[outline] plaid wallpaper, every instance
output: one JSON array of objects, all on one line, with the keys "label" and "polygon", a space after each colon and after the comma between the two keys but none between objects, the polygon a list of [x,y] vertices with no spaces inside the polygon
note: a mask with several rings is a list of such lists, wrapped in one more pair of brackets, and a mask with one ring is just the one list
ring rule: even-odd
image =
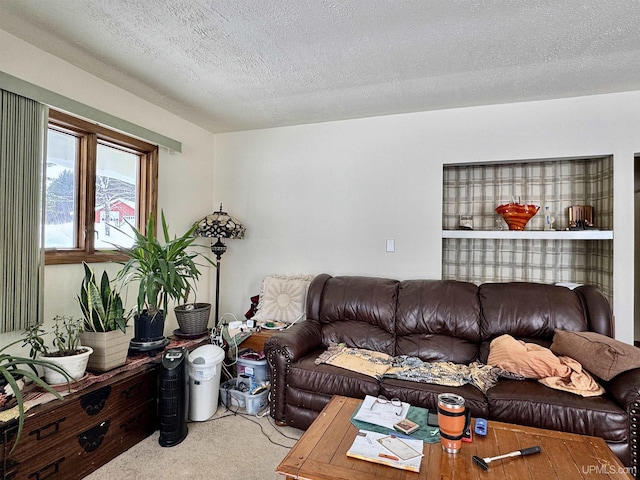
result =
[{"label": "plaid wallpaper", "polygon": [[[448,165],[443,168],[443,229],[459,229],[459,215],[473,215],[474,230],[508,229],[505,222],[495,212],[496,207],[512,200],[540,205],[541,209],[527,224],[526,230],[543,230],[544,208],[548,205],[556,218],[555,229],[565,229],[568,224],[568,207],[572,205],[592,205],[594,209],[594,223],[598,228],[613,229],[613,162],[611,156],[593,159],[566,160],[466,165]],[[481,283],[495,281],[529,281],[547,283],[565,282],[586,283],[598,286],[611,302],[613,277],[613,241],[589,240],[585,241],[557,240],[443,239],[443,278]]]}]

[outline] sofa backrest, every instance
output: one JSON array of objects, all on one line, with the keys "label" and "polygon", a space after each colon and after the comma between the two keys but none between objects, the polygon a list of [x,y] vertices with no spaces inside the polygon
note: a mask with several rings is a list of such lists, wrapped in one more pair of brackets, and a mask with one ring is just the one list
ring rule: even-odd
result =
[{"label": "sofa backrest", "polygon": [[473,283],[445,280],[409,280],[400,282],[396,318],[396,355],[406,355],[418,357],[424,361],[448,361],[467,364],[475,360],[479,354],[480,332],[480,306],[477,293],[477,286]]},{"label": "sofa backrest", "polygon": [[503,334],[508,334],[518,339],[548,347],[552,344],[555,329],[571,331],[594,331],[609,336],[613,336],[613,319],[608,302],[604,296],[593,286],[585,286],[572,290],[562,286],[524,282],[511,282],[507,283],[489,283],[480,285],[478,291],[481,308],[480,318],[482,342],[480,360],[487,361],[490,341]]},{"label": "sofa backrest", "polygon": [[307,307],[307,321],[312,320],[319,321],[322,328],[322,344],[326,347],[333,343],[344,343],[350,347],[380,351],[391,355],[395,355],[395,313],[399,281],[390,279],[352,276],[340,276],[332,277],[324,274],[315,278],[309,287]]},{"label": "sofa backrest", "polygon": [[613,337],[613,318],[607,298],[595,287],[586,285],[571,290],[566,287],[526,282],[489,283],[478,286],[472,283],[447,280],[410,280],[400,281],[384,278],[349,276],[332,276],[323,273],[314,279],[309,288],[307,300],[307,320],[320,322],[322,344],[326,347],[333,343],[344,343],[348,346],[380,351],[394,356],[403,355],[415,356],[425,361],[448,361],[467,364],[475,360],[486,362],[491,340],[505,333],[519,339],[548,347],[552,342],[555,328],[570,331],[592,331]]}]

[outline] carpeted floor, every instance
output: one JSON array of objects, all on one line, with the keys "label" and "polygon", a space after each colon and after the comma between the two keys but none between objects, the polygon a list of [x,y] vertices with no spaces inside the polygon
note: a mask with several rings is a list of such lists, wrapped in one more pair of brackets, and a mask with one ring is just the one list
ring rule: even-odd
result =
[{"label": "carpeted floor", "polygon": [[270,416],[259,417],[233,413],[220,406],[213,418],[205,422],[189,422],[189,432],[184,441],[174,447],[161,447],[158,442],[159,435],[158,431],[88,476],[86,480],[111,480],[119,478],[130,478],[138,480],[212,479],[247,480],[283,479],[285,477],[276,474],[274,470],[304,431],[288,427],[277,427]]}]

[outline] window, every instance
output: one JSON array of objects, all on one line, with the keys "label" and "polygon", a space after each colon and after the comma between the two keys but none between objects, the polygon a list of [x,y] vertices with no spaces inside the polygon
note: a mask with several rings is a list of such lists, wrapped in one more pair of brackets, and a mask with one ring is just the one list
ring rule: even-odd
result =
[{"label": "window", "polygon": [[47,148],[44,243],[46,264],[54,264],[109,261],[118,258],[110,250],[114,250],[113,244],[131,246],[129,223],[143,231],[150,212],[155,212],[157,200],[157,146],[145,142],[54,110],[50,110],[48,132]]}]

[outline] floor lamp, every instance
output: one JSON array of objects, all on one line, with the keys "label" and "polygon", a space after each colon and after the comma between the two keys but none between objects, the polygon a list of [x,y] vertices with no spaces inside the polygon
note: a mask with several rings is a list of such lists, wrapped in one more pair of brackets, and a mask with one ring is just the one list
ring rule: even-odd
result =
[{"label": "floor lamp", "polygon": [[223,243],[222,239],[243,239],[246,229],[241,222],[222,210],[222,203],[220,203],[220,210],[205,217],[199,221],[194,234],[201,237],[217,238],[217,242],[211,244],[211,251],[216,257],[217,264],[216,273],[215,317],[214,322],[214,331],[217,330],[219,318],[219,300],[220,282],[221,256],[227,251],[227,246]]}]

